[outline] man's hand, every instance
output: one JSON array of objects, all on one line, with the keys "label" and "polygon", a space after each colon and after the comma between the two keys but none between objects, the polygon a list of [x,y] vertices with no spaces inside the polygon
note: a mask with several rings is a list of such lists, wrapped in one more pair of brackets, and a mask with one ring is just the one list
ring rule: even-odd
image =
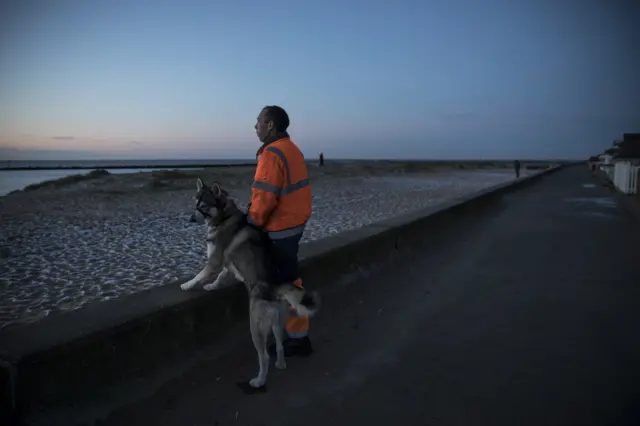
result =
[{"label": "man's hand", "polygon": [[250,214],[251,202],[249,202],[247,206],[245,214],[247,221],[247,225],[257,230],[264,232],[264,229],[255,224],[251,218]]}]

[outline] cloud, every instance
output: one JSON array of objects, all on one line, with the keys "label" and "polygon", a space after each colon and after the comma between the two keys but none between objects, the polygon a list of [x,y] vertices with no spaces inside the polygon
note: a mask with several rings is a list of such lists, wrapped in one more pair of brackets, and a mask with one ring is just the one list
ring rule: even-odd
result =
[{"label": "cloud", "polygon": [[57,140],[73,140],[76,138],[72,136],[53,136],[52,139]]},{"label": "cloud", "polygon": [[130,141],[129,144],[133,145],[140,146],[144,145],[144,143],[139,141]]}]

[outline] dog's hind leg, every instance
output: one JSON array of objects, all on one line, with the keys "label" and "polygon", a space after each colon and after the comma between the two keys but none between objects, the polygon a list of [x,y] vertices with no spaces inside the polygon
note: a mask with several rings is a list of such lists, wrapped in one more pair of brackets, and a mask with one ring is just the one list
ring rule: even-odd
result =
[{"label": "dog's hind leg", "polygon": [[267,352],[267,340],[269,329],[263,329],[265,328],[261,318],[250,318],[251,327],[250,328],[253,342],[258,355],[259,363],[259,372],[257,376],[249,381],[249,385],[254,388],[259,388],[265,385],[267,377],[269,365],[269,356]]},{"label": "dog's hind leg", "polygon": [[279,369],[286,369],[286,363],[284,353],[283,341],[284,337],[284,330],[279,318],[276,318],[276,321],[273,321],[272,326],[272,331],[274,335],[275,340],[276,352],[277,356],[275,364],[275,367]]}]

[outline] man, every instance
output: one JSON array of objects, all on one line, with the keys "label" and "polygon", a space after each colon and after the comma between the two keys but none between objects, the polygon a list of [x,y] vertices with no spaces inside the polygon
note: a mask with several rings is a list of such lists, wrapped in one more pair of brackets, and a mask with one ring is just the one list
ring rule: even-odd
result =
[{"label": "man", "polygon": [[[267,232],[272,242],[278,277],[273,278],[281,282],[289,281],[302,288],[302,281],[299,274],[297,257],[300,242],[306,223],[311,215],[312,199],[306,164],[302,152],[291,140],[287,132],[289,118],[285,110],[278,106],[266,106],[259,114],[255,127],[256,133],[262,145],[257,152],[257,165],[247,217],[249,223]],[[313,352],[308,336],[309,322],[308,317],[296,316],[294,310],[290,308],[290,314],[285,324],[286,338],[284,345],[285,356],[308,356]],[[275,355],[275,346],[271,345],[268,352]]]},{"label": "man", "polygon": [[516,175],[516,178],[519,178],[520,174],[520,168],[521,166],[519,160],[516,159],[514,162],[514,167]]}]

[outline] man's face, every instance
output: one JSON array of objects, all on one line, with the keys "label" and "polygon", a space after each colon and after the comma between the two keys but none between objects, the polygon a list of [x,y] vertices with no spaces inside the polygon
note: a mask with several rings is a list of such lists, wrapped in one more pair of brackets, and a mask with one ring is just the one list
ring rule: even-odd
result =
[{"label": "man's face", "polygon": [[259,114],[255,127],[256,133],[258,138],[261,142],[265,141],[272,131],[274,123],[270,120],[268,120],[264,110]]}]

